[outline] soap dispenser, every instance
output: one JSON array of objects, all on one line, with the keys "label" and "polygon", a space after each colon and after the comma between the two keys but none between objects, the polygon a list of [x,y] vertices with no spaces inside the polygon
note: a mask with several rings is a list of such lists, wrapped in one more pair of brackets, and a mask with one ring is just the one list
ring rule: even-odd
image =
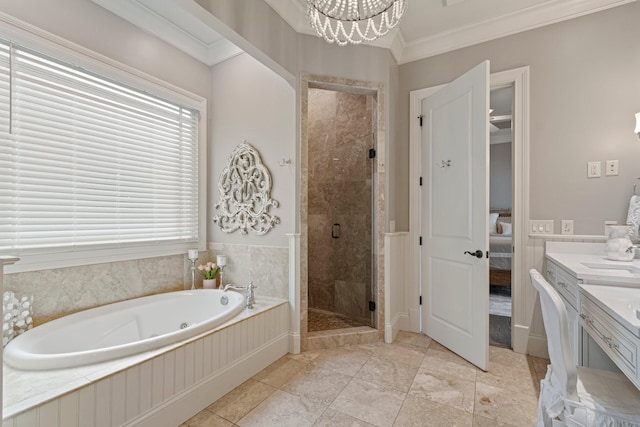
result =
[{"label": "soap dispenser", "polygon": [[635,254],[635,249],[631,240],[632,228],[628,225],[612,225],[608,227],[608,239],[606,243],[606,258],[615,261],[632,261]]}]

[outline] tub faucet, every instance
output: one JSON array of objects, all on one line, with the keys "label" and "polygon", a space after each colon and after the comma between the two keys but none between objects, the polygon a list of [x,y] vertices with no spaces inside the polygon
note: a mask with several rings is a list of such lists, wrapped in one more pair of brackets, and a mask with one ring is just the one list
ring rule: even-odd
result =
[{"label": "tub faucet", "polygon": [[225,293],[228,289],[243,290],[247,290],[246,301],[246,308],[253,309],[255,303],[254,290],[257,286],[254,286],[251,280],[248,286],[242,286],[230,284],[225,285],[224,290]]}]

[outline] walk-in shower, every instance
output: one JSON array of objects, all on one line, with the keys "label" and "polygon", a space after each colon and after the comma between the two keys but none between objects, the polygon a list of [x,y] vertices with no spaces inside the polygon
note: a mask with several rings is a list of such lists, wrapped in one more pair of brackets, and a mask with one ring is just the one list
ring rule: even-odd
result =
[{"label": "walk-in shower", "polygon": [[375,131],[377,105],[373,95],[345,92],[309,87],[308,98],[308,299],[309,303],[308,332],[361,326],[375,326],[373,287],[375,267],[373,263],[373,202],[376,147]]}]

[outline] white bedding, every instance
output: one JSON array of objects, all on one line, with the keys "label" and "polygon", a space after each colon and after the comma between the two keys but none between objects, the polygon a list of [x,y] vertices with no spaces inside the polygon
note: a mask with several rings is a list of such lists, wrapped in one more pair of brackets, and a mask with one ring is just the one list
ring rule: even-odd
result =
[{"label": "white bedding", "polygon": [[508,235],[508,236],[497,234],[490,234],[490,254],[489,259],[490,265],[490,269],[503,270],[511,270],[512,250],[512,236]]}]

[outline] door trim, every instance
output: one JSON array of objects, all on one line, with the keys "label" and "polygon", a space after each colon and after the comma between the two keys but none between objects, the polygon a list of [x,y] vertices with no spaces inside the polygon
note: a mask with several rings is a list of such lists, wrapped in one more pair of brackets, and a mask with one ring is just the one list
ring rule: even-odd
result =
[{"label": "door trim", "polygon": [[[490,74],[490,89],[513,85],[514,100],[513,111],[513,142],[512,146],[513,176],[513,197],[512,216],[514,225],[513,234],[514,253],[512,260],[512,348],[519,353],[526,353],[528,340],[530,319],[527,315],[526,295],[530,293],[524,266],[526,265],[525,251],[528,240],[528,228],[524,225],[529,223],[529,66]],[[421,101],[437,91],[445,85],[431,87],[410,91],[410,130],[409,199],[409,233],[411,252],[411,289],[406,295],[409,312],[409,327],[412,332],[420,332],[421,324],[419,300],[420,296],[420,253],[418,244],[420,236],[420,190],[419,182],[421,167],[421,134],[418,117],[421,113]]]}]

